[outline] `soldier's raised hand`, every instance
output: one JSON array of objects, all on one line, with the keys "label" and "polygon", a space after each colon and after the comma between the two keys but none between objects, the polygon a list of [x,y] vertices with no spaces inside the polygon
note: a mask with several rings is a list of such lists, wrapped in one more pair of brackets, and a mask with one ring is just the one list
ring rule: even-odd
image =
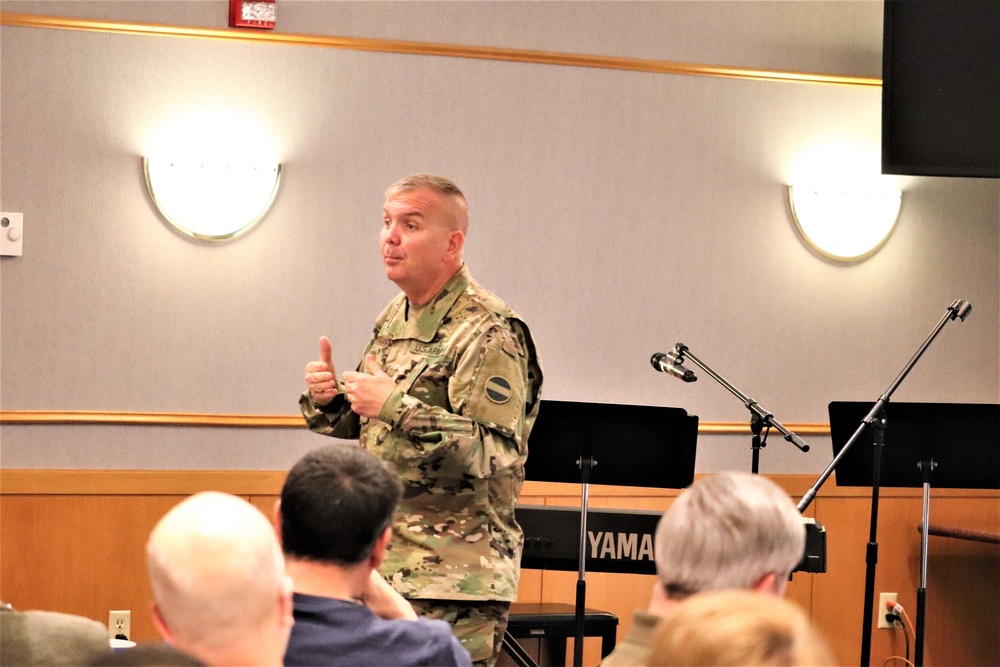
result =
[{"label": "soldier's raised hand", "polygon": [[306,367],[305,379],[311,400],[317,405],[328,405],[338,393],[334,365],[332,359],[332,346],[328,337],[323,336],[319,338],[320,356],[318,361],[309,362]]}]

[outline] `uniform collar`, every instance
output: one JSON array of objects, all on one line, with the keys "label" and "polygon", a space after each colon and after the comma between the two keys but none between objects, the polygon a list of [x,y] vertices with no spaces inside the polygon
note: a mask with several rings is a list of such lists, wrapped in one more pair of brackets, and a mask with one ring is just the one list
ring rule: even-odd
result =
[{"label": "uniform collar", "polygon": [[[412,309],[405,297],[401,307],[389,323],[389,330],[384,333],[394,339],[413,339],[426,343],[434,339],[445,317],[454,305],[460,294],[473,282],[468,269],[464,264],[428,304],[418,309]],[[411,317],[406,317],[408,311]]]}]

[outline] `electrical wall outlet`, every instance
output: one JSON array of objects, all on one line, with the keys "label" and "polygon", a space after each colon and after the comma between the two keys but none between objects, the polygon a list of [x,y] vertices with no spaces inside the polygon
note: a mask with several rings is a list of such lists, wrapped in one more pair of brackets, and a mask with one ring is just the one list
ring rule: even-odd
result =
[{"label": "electrical wall outlet", "polygon": [[886,614],[888,610],[887,603],[891,602],[895,603],[897,600],[897,593],[893,593],[881,592],[879,598],[879,602],[877,610],[878,622],[877,628],[883,628],[890,629],[894,626],[886,620]]},{"label": "electrical wall outlet", "polygon": [[108,630],[109,638],[129,639],[130,635],[130,610],[110,610],[109,615]]}]

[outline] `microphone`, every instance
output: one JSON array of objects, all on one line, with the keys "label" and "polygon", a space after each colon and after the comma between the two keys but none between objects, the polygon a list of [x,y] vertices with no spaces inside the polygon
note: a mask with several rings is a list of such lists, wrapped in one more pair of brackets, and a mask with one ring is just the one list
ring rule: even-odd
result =
[{"label": "microphone", "polygon": [[686,382],[695,382],[697,378],[692,371],[683,367],[677,360],[673,353],[669,354],[659,352],[653,354],[650,359],[651,364],[656,371],[665,372]]}]

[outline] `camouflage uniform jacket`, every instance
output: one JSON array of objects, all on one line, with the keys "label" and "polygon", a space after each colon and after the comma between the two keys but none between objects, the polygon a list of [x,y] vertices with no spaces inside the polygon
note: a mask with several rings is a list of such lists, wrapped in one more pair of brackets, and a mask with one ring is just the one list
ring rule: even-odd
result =
[{"label": "camouflage uniform jacket", "polygon": [[513,513],[523,482],[528,436],[537,415],[542,376],[528,328],[499,298],[475,283],[464,265],[431,302],[418,310],[411,308],[404,294],[397,296],[378,317],[368,349],[397,384],[375,420],[353,414],[342,390],[329,405],[317,407],[304,392],[299,403],[312,431],[339,438],[359,438],[361,446],[390,463],[403,479],[404,493],[394,521],[394,534],[380,570],[403,596],[422,599],[511,601],[516,598],[523,535]]}]

